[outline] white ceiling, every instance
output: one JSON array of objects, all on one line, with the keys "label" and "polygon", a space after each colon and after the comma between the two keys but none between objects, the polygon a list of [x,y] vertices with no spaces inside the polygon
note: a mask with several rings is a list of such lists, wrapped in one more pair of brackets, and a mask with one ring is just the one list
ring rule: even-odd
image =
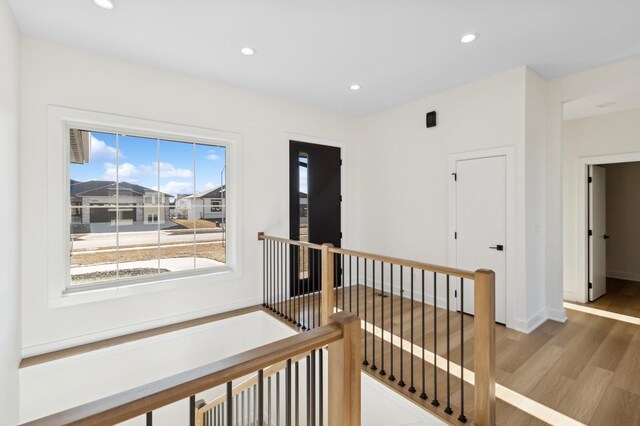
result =
[{"label": "white ceiling", "polygon": [[[89,0],[10,0],[19,25],[25,34],[277,96],[332,110],[357,115],[367,114],[527,64],[544,78],[550,79],[634,56],[640,55],[640,0],[254,0],[117,0],[118,6],[114,11],[102,11]],[[462,45],[457,40],[466,32],[477,32],[480,36],[474,44]],[[258,51],[254,57],[243,57],[239,52],[242,46],[252,46]],[[348,90],[353,82],[363,86],[359,93]]]},{"label": "white ceiling", "polygon": [[640,109],[640,86],[629,86],[623,90],[607,91],[567,102],[563,106],[563,116],[565,121],[619,112],[635,109]]}]

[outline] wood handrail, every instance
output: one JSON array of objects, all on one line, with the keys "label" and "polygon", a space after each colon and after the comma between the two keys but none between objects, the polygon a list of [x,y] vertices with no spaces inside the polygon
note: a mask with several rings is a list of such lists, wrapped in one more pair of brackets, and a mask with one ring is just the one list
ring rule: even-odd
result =
[{"label": "wood handrail", "polygon": [[265,368],[278,362],[330,344],[343,339],[343,329],[340,323],[332,323],[302,334],[295,335],[203,366],[70,409],[23,424],[25,426],[64,425],[111,425],[125,421],[215,387]]},{"label": "wood handrail", "polygon": [[[439,273],[452,276],[473,280],[475,276],[474,272],[466,270],[444,266],[409,260],[393,257],[331,246],[328,251],[332,253],[364,258],[377,261],[399,265],[416,269]],[[323,245],[316,244],[292,240],[284,238],[265,235],[261,231],[258,235],[258,240],[266,240],[282,242],[296,246],[306,247],[318,250],[323,250]]]},{"label": "wood handrail", "polygon": [[[232,395],[235,396],[243,392],[258,383],[258,375],[254,374],[233,388]],[[286,367],[286,360],[283,360],[264,369],[264,379],[274,376],[278,372],[284,370]],[[224,394],[205,404],[198,408],[198,416],[205,412],[226,401],[227,396]],[[294,363],[303,359],[308,355],[302,354],[291,358],[291,362]]]},{"label": "wood handrail", "polygon": [[422,270],[473,280],[475,275],[474,272],[460,269],[404,259],[352,250],[334,247],[328,250],[332,253],[364,258],[368,259],[412,268]]},{"label": "wood handrail", "polygon": [[264,233],[260,232],[258,235],[258,240],[266,240],[286,243],[292,245],[302,247],[306,247],[311,249],[320,250],[322,249],[322,245],[302,241],[292,240],[288,239],[279,237],[265,235]]}]

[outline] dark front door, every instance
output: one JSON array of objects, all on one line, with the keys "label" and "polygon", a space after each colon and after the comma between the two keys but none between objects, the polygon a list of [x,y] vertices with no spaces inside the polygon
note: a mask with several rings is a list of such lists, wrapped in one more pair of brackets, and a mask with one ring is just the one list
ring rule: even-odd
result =
[{"label": "dark front door", "polygon": [[[341,148],[295,141],[290,141],[290,239],[318,244],[330,243],[339,248],[341,243]],[[292,280],[290,290],[292,295],[319,291],[321,280],[321,254],[315,250],[302,250],[292,245],[291,254],[292,275],[299,280]]]}]

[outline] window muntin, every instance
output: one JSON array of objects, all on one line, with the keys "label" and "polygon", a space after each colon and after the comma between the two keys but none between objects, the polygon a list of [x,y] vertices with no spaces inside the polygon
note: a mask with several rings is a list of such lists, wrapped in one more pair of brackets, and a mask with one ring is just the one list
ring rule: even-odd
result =
[{"label": "window muntin", "polygon": [[[160,275],[226,265],[226,236],[222,224],[226,222],[226,211],[223,199],[226,187],[226,147],[204,143],[185,142],[113,133],[70,129],[70,286],[109,281],[120,281],[135,278],[156,278]],[[205,206],[205,196],[216,192],[221,199],[219,211],[212,212],[208,200]]]}]

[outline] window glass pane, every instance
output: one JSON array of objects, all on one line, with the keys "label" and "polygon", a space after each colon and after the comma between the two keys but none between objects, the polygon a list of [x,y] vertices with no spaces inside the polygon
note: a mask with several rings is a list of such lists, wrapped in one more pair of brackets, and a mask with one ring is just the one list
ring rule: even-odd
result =
[{"label": "window glass pane", "polygon": [[194,191],[194,144],[171,141],[160,140],[160,191],[167,201],[163,208],[165,220],[159,224],[160,232],[160,265],[161,271],[175,272],[194,269],[194,209],[192,204]]},{"label": "window glass pane", "polygon": [[71,285],[116,279],[118,274],[117,268],[118,260],[117,239],[115,221],[115,207],[100,207],[87,208],[71,207],[70,244],[70,263]]},{"label": "window glass pane", "polygon": [[115,194],[116,190],[115,179],[115,172],[117,160],[116,134],[92,132],[76,129],[71,129],[69,134],[70,146],[70,206],[115,205]]},{"label": "window glass pane", "polygon": [[196,268],[203,268],[217,266],[226,263],[226,152],[225,147],[195,144],[195,177],[196,193],[193,201],[196,209],[195,217],[196,248],[195,246]]},{"label": "window glass pane", "polygon": [[117,196],[118,214],[119,268],[127,273],[122,273],[121,278],[132,276],[140,277],[158,274],[159,261],[158,238],[159,240],[158,224],[162,217],[164,210],[160,208],[160,199],[158,191],[158,139],[131,136],[119,134],[118,139],[118,153],[117,172],[118,192]]},{"label": "window glass pane", "polygon": [[70,248],[72,285],[136,277],[154,276],[160,273],[183,271],[222,265],[226,262],[226,151],[224,147],[109,133],[95,132],[73,129],[70,133]]}]

